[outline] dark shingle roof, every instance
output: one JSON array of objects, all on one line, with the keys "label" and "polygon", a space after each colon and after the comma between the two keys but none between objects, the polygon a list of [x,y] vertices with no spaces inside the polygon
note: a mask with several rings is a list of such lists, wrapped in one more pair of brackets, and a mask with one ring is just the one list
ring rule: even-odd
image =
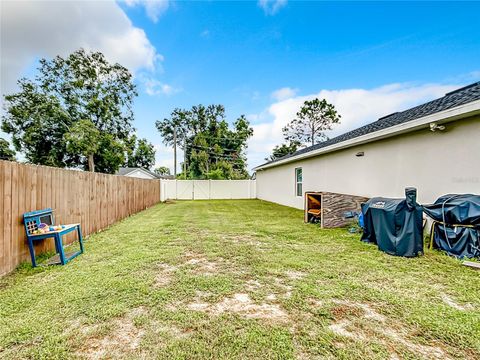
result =
[{"label": "dark shingle roof", "polygon": [[477,82],[448,93],[443,97],[412,108],[404,111],[394,113],[380,118],[376,121],[338,136],[323,142],[302,149],[278,159],[263,164],[257,167],[259,167],[292,157],[310,152],[322,148],[339,143],[400,124],[404,123],[429,115],[446,110],[478,100],[480,100],[480,82]]},{"label": "dark shingle roof", "polygon": [[173,178],[173,176],[167,175],[165,176],[159,175],[153,172],[143,168],[137,167],[122,167],[117,171],[116,175],[120,175],[123,176],[128,174],[136,170],[140,169],[148,173],[154,177],[154,178],[161,179],[169,179]]},{"label": "dark shingle roof", "polygon": [[120,175],[123,176],[137,169],[138,168],[122,167],[117,171],[116,175]]}]

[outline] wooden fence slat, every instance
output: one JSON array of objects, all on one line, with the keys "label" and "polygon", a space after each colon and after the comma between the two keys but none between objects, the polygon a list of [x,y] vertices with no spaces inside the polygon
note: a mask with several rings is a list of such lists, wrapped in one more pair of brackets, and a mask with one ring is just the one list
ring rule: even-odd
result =
[{"label": "wooden fence slat", "polygon": [[[2,239],[4,235],[3,233],[5,216],[4,209],[4,187],[3,185],[5,181],[5,170],[6,164],[2,162],[0,162],[0,214],[4,214],[0,217],[0,236]],[[5,257],[5,252],[3,248],[3,244],[0,243],[0,269],[4,267]]]},{"label": "wooden fence slat", "polygon": [[17,241],[11,242],[10,249],[12,259],[11,263],[15,263],[19,261],[19,251],[20,253],[18,235],[19,233],[17,223],[18,219],[19,207],[19,199],[18,195],[19,191],[18,186],[20,182],[19,179],[19,166],[15,163],[12,167],[12,203],[11,207],[12,211],[11,226],[11,235],[12,239],[17,239]]},{"label": "wooden fence slat", "polygon": [[[29,260],[29,254],[22,222],[22,215],[26,212],[50,207],[54,209],[54,215],[56,224],[81,223],[84,236],[94,233],[120,220],[155,204],[160,201],[160,188],[158,180],[149,180],[95,173],[24,164],[0,160],[0,213],[4,215],[0,217],[0,276],[12,271],[20,262]],[[54,242],[46,239],[35,248],[39,251],[54,250]],[[66,243],[77,238],[73,235],[66,237]]]},{"label": "wooden fence slat", "polygon": [[21,240],[17,244],[18,248],[17,253],[17,261],[21,261],[22,255],[26,254],[25,250],[26,237],[21,227],[23,223],[22,214],[20,213],[21,209],[26,209],[26,196],[29,190],[25,191],[27,187],[26,176],[25,172],[26,168],[21,166],[18,166],[19,181],[17,186],[18,206],[19,211],[16,217],[16,236]]},{"label": "wooden fence slat", "polygon": [[4,191],[4,195],[3,199],[4,203],[4,213],[3,242],[2,246],[4,254],[4,261],[2,269],[0,270],[0,274],[6,273],[11,267],[11,240],[12,206],[12,169],[13,165],[9,162],[3,162],[4,166],[5,164],[4,170],[3,185]]}]

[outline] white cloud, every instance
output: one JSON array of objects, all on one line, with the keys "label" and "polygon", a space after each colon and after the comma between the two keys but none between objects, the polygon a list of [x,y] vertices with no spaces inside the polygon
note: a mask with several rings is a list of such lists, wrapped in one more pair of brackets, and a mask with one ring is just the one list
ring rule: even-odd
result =
[{"label": "white cloud", "polygon": [[258,6],[263,9],[264,13],[267,15],[274,15],[283,7],[287,5],[287,0],[259,0],[257,3]]},{"label": "white cloud", "polygon": [[110,61],[120,63],[135,72],[141,69],[154,70],[156,65],[162,58],[150,42],[142,29],[135,27],[127,16],[115,1],[1,1],[1,94],[16,90],[16,82],[33,63],[38,57],[53,57],[57,55],[64,56],[81,47],[90,50],[103,52]]},{"label": "white cloud", "polygon": [[145,91],[148,95],[152,96],[159,95],[172,95],[179,92],[181,90],[176,88],[172,86],[155,79],[144,79],[143,82],[145,87]]},{"label": "white cloud", "polygon": [[272,92],[271,97],[276,100],[279,101],[290,98],[295,96],[298,91],[298,89],[294,89],[289,87],[285,87],[281,88]]},{"label": "white cloud", "polygon": [[139,6],[144,7],[147,15],[152,21],[156,23],[162,14],[166,12],[169,6],[169,0],[125,0],[126,5],[130,7]]},{"label": "white cloud", "polygon": [[256,119],[257,124],[252,125],[254,129],[254,134],[249,143],[248,153],[249,165],[253,167],[263,162],[265,157],[269,155],[274,146],[283,143],[282,128],[293,119],[305,100],[316,98],[324,98],[335,106],[342,117],[340,124],[326,134],[331,138],[376,120],[381,117],[397,111],[402,111],[414,106],[442,96],[461,86],[457,85],[425,84],[421,85],[404,84],[395,83],[371,89],[322,90],[317,93],[304,96],[298,96],[278,101],[270,105],[266,111],[256,116],[249,116]]}]

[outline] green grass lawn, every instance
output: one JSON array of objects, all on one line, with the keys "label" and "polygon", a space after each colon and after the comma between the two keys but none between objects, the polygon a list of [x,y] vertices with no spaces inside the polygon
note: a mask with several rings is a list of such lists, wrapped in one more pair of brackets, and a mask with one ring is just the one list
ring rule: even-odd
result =
[{"label": "green grass lawn", "polygon": [[424,257],[409,259],[390,256],[378,251],[375,246],[361,243],[358,234],[352,235],[343,229],[323,230],[313,224],[303,224],[302,211],[256,200],[238,201],[189,201],[158,205],[123,221],[100,233],[91,236],[86,242],[86,253],[67,265],[33,269],[27,264],[0,280],[0,358],[132,358],[185,359],[431,359],[480,358],[480,273],[436,251],[427,251]]}]

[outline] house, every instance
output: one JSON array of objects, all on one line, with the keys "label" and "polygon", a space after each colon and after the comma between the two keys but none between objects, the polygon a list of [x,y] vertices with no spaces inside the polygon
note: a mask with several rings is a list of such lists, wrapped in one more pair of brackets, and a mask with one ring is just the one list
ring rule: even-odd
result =
[{"label": "house", "polygon": [[370,197],[378,196],[391,197],[404,197],[404,187],[411,186],[418,188],[418,202],[423,203],[430,203],[443,194],[456,193],[480,193],[480,82],[450,92],[440,98],[404,111],[391,114],[371,123],[321,143],[308,147],[276,160],[265,163],[256,167],[257,198],[301,209],[304,207],[304,193],[310,191],[327,192]]},{"label": "house", "polygon": [[173,179],[173,176],[169,175],[159,175],[146,169],[138,167],[126,167],[124,168],[120,168],[116,174],[117,175],[147,179]]}]

